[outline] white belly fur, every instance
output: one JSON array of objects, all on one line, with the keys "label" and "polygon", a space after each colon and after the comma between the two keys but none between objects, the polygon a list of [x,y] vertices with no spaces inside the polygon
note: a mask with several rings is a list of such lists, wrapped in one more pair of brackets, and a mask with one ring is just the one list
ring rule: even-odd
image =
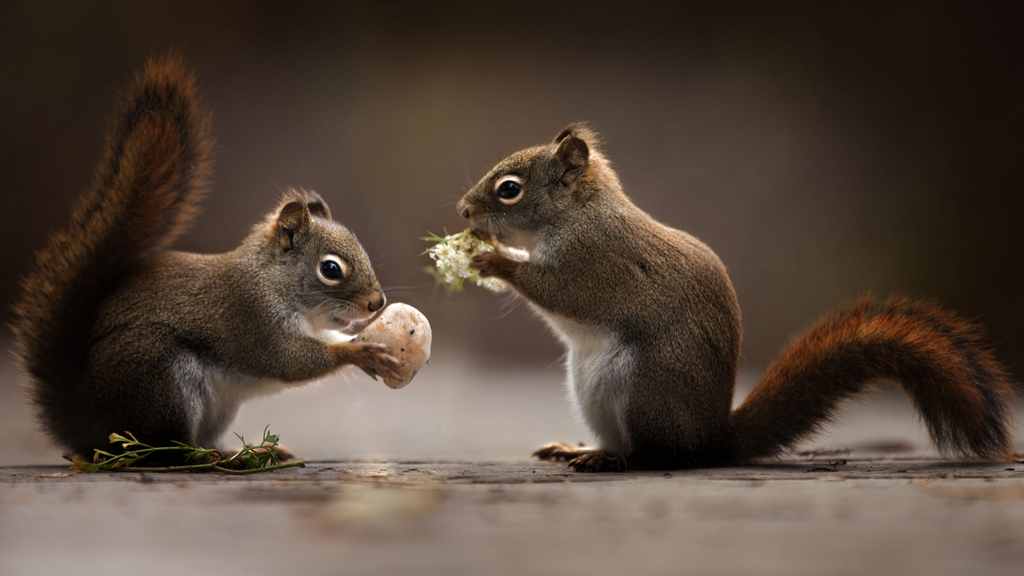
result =
[{"label": "white belly fur", "polygon": [[631,361],[630,351],[620,343],[615,334],[603,328],[584,324],[535,307],[537,311],[567,347],[567,388],[570,400],[579,412],[580,416],[598,439],[599,447],[620,454],[628,454],[631,448],[628,435],[624,427],[623,415]]},{"label": "white belly fur", "polygon": [[286,383],[268,379],[260,379],[226,370],[218,367],[204,366],[202,370],[203,389],[197,393],[202,398],[192,403],[192,421],[194,436],[199,444],[205,447],[214,446],[234,419],[241,404],[252,398],[276,393],[290,386]]},{"label": "white belly fur", "polygon": [[[192,436],[201,446],[208,447],[214,446],[234,419],[238,409],[242,403],[252,398],[274,394],[295,385],[272,379],[255,377],[225,369],[219,366],[204,363],[195,358],[190,357],[180,361],[177,367],[182,373],[182,381],[198,383],[183,390],[189,405]],[[329,345],[348,341],[355,337],[332,329],[325,319],[312,315],[296,315],[292,327],[299,334],[317,338]]]}]

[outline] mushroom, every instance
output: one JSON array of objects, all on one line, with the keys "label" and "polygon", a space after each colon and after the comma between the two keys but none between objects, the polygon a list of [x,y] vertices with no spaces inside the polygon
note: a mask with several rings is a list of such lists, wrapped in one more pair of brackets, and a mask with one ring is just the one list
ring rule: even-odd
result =
[{"label": "mushroom", "polygon": [[421,367],[430,361],[432,334],[428,318],[413,306],[402,303],[388,305],[380,315],[356,337],[356,341],[373,342],[387,345],[390,354],[399,360],[401,379],[397,380],[383,378],[386,385],[393,389],[399,389],[410,383]]}]

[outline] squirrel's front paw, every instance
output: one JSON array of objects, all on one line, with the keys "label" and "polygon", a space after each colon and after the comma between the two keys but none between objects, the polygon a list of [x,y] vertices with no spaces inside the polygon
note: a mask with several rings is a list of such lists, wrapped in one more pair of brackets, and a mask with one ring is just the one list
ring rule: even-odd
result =
[{"label": "squirrel's front paw", "polygon": [[471,261],[471,266],[478,271],[481,277],[495,277],[506,279],[511,277],[519,263],[505,257],[495,252],[484,252],[473,257]]},{"label": "squirrel's front paw", "polygon": [[338,346],[344,363],[356,365],[372,378],[376,380],[378,376],[391,379],[400,380],[401,376],[399,370],[401,365],[400,361],[389,353],[388,347],[382,344],[369,342],[351,342]]}]

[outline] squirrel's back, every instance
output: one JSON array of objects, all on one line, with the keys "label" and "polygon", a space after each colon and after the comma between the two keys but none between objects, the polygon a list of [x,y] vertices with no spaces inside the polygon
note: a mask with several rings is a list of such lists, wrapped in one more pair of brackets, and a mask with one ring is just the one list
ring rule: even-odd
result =
[{"label": "squirrel's back", "polygon": [[65,426],[74,421],[75,395],[87,360],[96,319],[103,302],[147,256],[171,243],[186,227],[194,215],[212,165],[212,142],[209,117],[199,103],[194,78],[175,55],[150,60],[125,92],[116,111],[92,187],[79,200],[67,225],[52,236],[36,257],[34,270],[25,278],[13,314],[12,327],[17,341],[16,354],[32,381],[31,393],[45,427],[60,443],[67,444]]}]

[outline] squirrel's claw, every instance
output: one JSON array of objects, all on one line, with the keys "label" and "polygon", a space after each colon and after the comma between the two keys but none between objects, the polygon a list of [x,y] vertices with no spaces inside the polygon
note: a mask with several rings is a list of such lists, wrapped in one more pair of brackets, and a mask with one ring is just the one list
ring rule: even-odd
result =
[{"label": "squirrel's claw", "polygon": [[387,353],[384,353],[377,357],[378,364],[378,369],[381,369],[386,372],[383,376],[387,379],[392,380],[402,380],[402,375],[400,371],[401,367],[401,362],[395,357]]},{"label": "squirrel's claw", "polygon": [[592,473],[609,472],[625,472],[627,469],[626,459],[621,456],[609,453],[603,450],[595,450],[582,454],[569,461],[568,465],[576,472],[588,472]]},{"label": "squirrel's claw", "polygon": [[389,353],[389,348],[383,344],[370,342],[345,343],[345,361],[358,367],[375,381],[380,377],[387,379],[401,380],[400,374],[401,362],[394,356]]},{"label": "squirrel's claw", "polygon": [[495,277],[505,279],[511,277],[519,263],[507,258],[496,252],[484,252],[473,257],[470,264],[472,268],[476,269],[482,278]]},{"label": "squirrel's claw", "polygon": [[540,460],[547,461],[570,461],[580,456],[585,453],[595,450],[584,446],[575,446],[567,443],[557,442],[552,442],[544,445],[533,452],[532,456]]}]

